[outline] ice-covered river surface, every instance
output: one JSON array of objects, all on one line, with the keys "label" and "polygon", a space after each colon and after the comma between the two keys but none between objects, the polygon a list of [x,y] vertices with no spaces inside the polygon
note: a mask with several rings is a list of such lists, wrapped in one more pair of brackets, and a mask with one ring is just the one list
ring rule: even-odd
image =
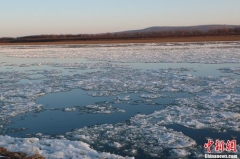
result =
[{"label": "ice-covered river surface", "polygon": [[22,151],[30,154],[40,154],[49,158],[134,158],[138,159],[157,158],[202,158],[206,152],[204,145],[208,139],[230,141],[237,140],[237,153],[216,151],[212,145],[212,153],[240,155],[240,42],[210,42],[208,43],[177,43],[145,44],[115,44],[93,45],[67,45],[45,46],[0,46],[0,145],[12,151]]}]

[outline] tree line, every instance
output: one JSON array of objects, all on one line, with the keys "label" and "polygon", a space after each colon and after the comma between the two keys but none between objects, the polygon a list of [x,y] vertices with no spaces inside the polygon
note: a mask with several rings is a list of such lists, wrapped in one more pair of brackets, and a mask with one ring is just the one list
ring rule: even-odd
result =
[{"label": "tree line", "polygon": [[212,29],[207,31],[195,30],[191,31],[187,30],[165,31],[161,31],[139,32],[124,32],[114,33],[92,34],[80,34],[74,35],[70,34],[60,35],[37,35],[18,37],[14,38],[10,37],[6,37],[0,38],[0,42],[6,43],[27,42],[46,42],[73,41],[77,41],[104,40],[121,40],[142,39],[163,38],[188,37],[192,37],[211,36],[217,36],[236,35],[240,35],[240,27],[235,27],[237,28],[230,28]]}]

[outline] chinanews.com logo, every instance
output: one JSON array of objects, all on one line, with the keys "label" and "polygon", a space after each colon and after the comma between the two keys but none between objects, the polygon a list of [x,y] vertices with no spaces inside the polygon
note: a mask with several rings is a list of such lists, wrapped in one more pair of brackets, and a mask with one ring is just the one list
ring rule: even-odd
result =
[{"label": "chinanews.com logo", "polygon": [[205,158],[232,158],[230,159],[238,158],[238,156],[234,153],[237,153],[237,141],[235,140],[227,140],[227,142],[226,142],[223,140],[215,140],[215,143],[213,140],[209,139],[208,138],[208,142],[204,144],[204,147],[207,151],[206,155],[205,153]]}]

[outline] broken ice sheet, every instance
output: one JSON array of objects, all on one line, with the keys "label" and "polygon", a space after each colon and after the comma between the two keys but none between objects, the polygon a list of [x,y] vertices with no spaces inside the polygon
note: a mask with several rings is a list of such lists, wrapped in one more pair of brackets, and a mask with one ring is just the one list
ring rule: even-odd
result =
[{"label": "broken ice sheet", "polygon": [[4,85],[8,85],[10,83],[14,83],[19,81],[24,78],[28,76],[28,74],[26,73],[15,71],[10,71],[12,72],[8,71],[1,71],[0,74],[0,84],[4,86]]},{"label": "broken ice sheet", "polygon": [[[132,93],[147,94],[151,97],[156,97],[160,94],[175,92],[179,93],[186,92],[193,94],[192,98],[185,97],[177,99],[175,104],[166,106],[163,110],[147,115],[138,115],[132,118],[130,123],[116,125],[112,125],[112,129],[104,128],[104,126],[96,126],[96,130],[90,128],[85,131],[91,134],[85,134],[85,140],[89,139],[95,140],[101,128],[100,141],[99,145],[108,145],[120,149],[125,147],[126,143],[131,145],[130,153],[138,153],[136,148],[140,148],[149,155],[155,156],[162,152],[161,146],[154,147],[154,144],[161,145],[166,142],[170,145],[176,145],[170,153],[182,156],[191,152],[186,148],[180,147],[184,145],[191,147],[195,147],[194,141],[183,134],[169,129],[165,130],[164,126],[173,123],[196,129],[203,128],[221,129],[221,128],[239,131],[239,97],[237,92],[234,92],[238,82],[236,79],[231,79],[227,76],[224,78],[194,76],[190,74],[192,70],[188,68],[151,70],[146,71],[134,69],[110,62],[131,62],[136,63],[147,62],[202,63],[239,63],[240,59],[239,42],[234,43],[178,43],[178,45],[142,44],[104,45],[84,46],[58,46],[50,47],[46,46],[40,47],[26,47],[22,50],[12,47],[6,47],[2,49],[8,57],[14,57],[29,58],[37,60],[40,56],[47,59],[62,58],[64,60],[71,59],[85,58],[102,62],[93,64],[89,63],[87,64],[67,62],[61,63],[43,63],[45,62],[14,64],[8,66],[15,67],[24,66],[25,70],[29,67],[46,65],[47,69],[38,72],[48,79],[40,84],[31,84],[17,85],[14,83],[28,76],[20,73],[10,73],[6,73],[2,76],[0,84],[1,98],[1,118],[5,119],[13,116],[40,108],[34,101],[41,94],[45,94],[55,92],[66,91],[77,88],[93,91],[99,93],[88,95],[111,96],[116,94],[118,100],[123,99],[133,99]],[[65,76],[61,72],[63,68],[70,69],[87,69],[100,68],[101,70],[81,74],[76,73]],[[238,69],[225,69],[227,73],[238,73]],[[118,132],[125,134],[126,139],[122,139]],[[11,77],[9,81],[5,79],[5,75]],[[101,139],[103,135],[107,136],[106,140]],[[90,106],[88,109],[98,111],[94,110],[94,106]],[[71,106],[67,111],[74,110]],[[130,94],[130,98],[124,98]],[[203,96],[198,95],[203,92]],[[113,134],[116,134],[116,140]]]},{"label": "broken ice sheet", "polygon": [[[6,118],[10,116],[13,116],[40,108],[42,106],[35,103],[35,99],[39,96],[44,94],[63,91],[67,91],[72,89],[79,88],[86,90],[91,90],[88,95],[97,96],[108,96],[117,95],[116,101],[127,101],[132,98],[127,94],[137,92],[146,97],[146,94],[150,94],[149,98],[158,97],[163,92],[174,90],[181,92],[197,93],[200,91],[205,91],[210,92],[213,90],[222,90],[221,93],[228,93],[232,91],[231,89],[236,87],[237,80],[226,78],[204,77],[193,76],[185,73],[188,69],[187,68],[173,69],[149,70],[145,71],[129,68],[119,67],[118,71],[109,68],[118,68],[118,65],[104,65],[101,63],[94,63],[94,67],[107,66],[108,71],[85,72],[81,74],[67,75],[61,75],[61,70],[55,69],[46,69],[36,71],[47,78],[47,80],[40,83],[35,83],[17,84],[11,83],[11,80],[6,81],[5,76],[15,81],[16,79],[20,80],[29,75],[25,73],[24,74],[17,72],[4,72],[2,78],[5,82],[1,84],[1,98],[4,104],[1,117]],[[23,105],[27,105],[32,107],[23,107]],[[13,113],[11,112],[14,110],[18,110]],[[68,63],[64,63],[65,66]]]},{"label": "broken ice sheet", "polygon": [[[240,131],[240,114],[238,113],[231,112],[227,111],[218,111],[212,110],[210,111],[206,109],[197,109],[185,106],[168,106],[167,108],[163,110],[157,111],[148,117],[152,120],[147,122],[155,122],[159,125],[178,124],[188,127],[196,129],[202,129],[206,128],[217,129],[217,130],[222,129],[230,129],[236,131]],[[136,120],[144,120],[145,122],[145,118],[141,119],[140,118],[136,118]]]},{"label": "broken ice sheet", "polygon": [[[166,62],[171,63],[214,63],[240,63],[239,41],[235,44],[218,42],[219,43],[200,43],[203,45],[199,45],[199,43],[179,43],[179,45],[172,46],[168,45],[148,44],[127,44],[129,45],[120,44],[117,46],[114,44],[110,44],[106,47],[105,45],[97,45],[85,47],[59,47],[57,46],[53,47],[49,47],[45,46],[32,48],[28,47],[27,49],[21,49],[21,52],[19,49],[12,47],[13,48],[2,47],[2,51],[6,53],[8,57],[31,58],[86,58],[90,60],[100,61],[123,62],[136,62],[143,63],[147,62],[156,63]],[[96,47],[98,48],[96,52]],[[124,45],[124,47],[120,46]]]},{"label": "broken ice sheet", "polygon": [[[137,121],[137,120],[130,119],[129,123],[119,123],[114,125],[110,124],[97,125],[90,127],[86,127],[78,129],[72,132],[67,133],[66,137],[72,138],[84,141],[97,148],[104,146],[109,146],[117,148],[121,148],[122,152],[126,149],[129,154],[133,151],[138,149],[143,150],[145,154],[156,157],[161,157],[163,150],[167,148],[170,149],[177,149],[181,148],[182,149],[194,147],[196,145],[195,141],[181,133],[182,132],[177,132],[171,129],[167,129],[167,128],[163,126],[159,126],[155,124],[157,122],[148,122],[148,118],[146,117],[146,121],[141,120]],[[143,115],[138,115],[133,118],[137,118]]]},{"label": "broken ice sheet", "polygon": [[193,107],[197,109],[213,110],[218,111],[227,111],[236,112],[240,113],[240,107],[239,109],[240,100],[240,96],[239,94],[229,93],[227,94],[219,91],[215,92],[213,90],[212,94],[209,94],[201,96],[197,96],[190,98],[180,98],[175,100],[178,105],[181,106]]},{"label": "broken ice sheet", "polygon": [[35,100],[37,97],[46,93],[62,91],[67,90],[64,88],[56,87],[57,81],[55,80],[52,82],[43,82],[35,83],[37,82],[25,83],[17,83],[17,82],[27,78],[29,74],[15,71],[10,71],[12,72],[1,72],[2,78],[2,82],[0,82],[0,95],[1,93],[0,99],[3,106],[0,107],[0,117],[3,121],[11,117],[21,114],[36,110],[38,110],[42,109],[43,105],[39,104],[36,103]]}]

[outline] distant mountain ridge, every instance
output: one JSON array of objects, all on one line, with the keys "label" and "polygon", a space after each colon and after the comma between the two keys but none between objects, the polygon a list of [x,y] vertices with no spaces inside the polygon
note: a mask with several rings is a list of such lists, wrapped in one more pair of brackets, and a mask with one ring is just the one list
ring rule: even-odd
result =
[{"label": "distant mountain ridge", "polygon": [[168,38],[180,38],[191,37],[224,36],[240,36],[240,25],[200,25],[198,26],[175,26],[151,27],[143,29],[137,30],[131,30],[119,32],[112,33],[92,34],[74,34],[76,35],[68,34],[64,34],[56,35],[52,34],[46,35],[35,35],[20,37],[12,38],[14,37],[6,37],[0,38],[0,43],[12,43],[35,42],[49,42],[72,41],[80,41],[103,40],[122,40],[145,39]]},{"label": "distant mountain ridge", "polygon": [[206,32],[213,29],[221,29],[226,28],[231,29],[235,28],[240,27],[240,25],[198,25],[196,26],[158,26],[150,27],[143,29],[135,30],[131,30],[116,32],[114,33],[133,33],[138,32],[142,33],[147,32],[153,32],[170,31],[182,31],[186,30],[191,31],[197,30],[201,31]]}]

